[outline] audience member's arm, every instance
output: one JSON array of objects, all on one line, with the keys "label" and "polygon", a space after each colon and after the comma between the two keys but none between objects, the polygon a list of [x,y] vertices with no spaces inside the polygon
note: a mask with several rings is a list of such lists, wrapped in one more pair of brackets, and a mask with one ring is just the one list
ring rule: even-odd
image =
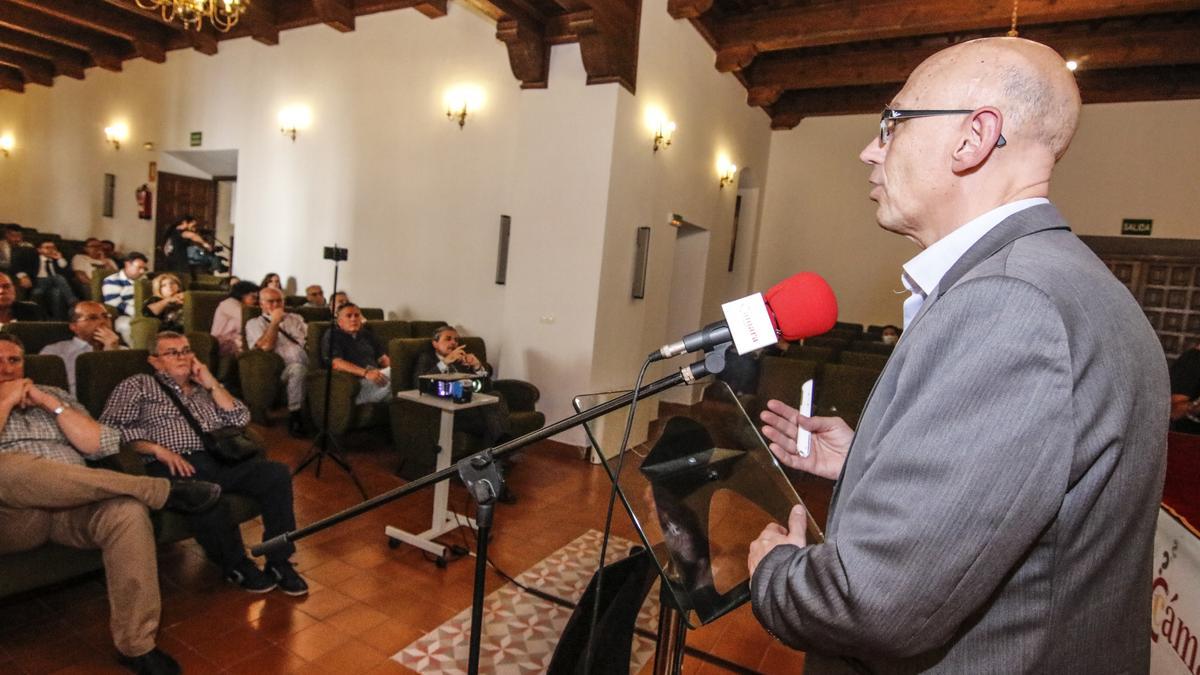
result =
[{"label": "audience member's arm", "polygon": [[156,300],[152,298],[144,303],[143,308],[143,315],[152,318],[159,318],[164,312],[168,310],[173,303],[171,298],[159,298]]},{"label": "audience member's arm", "polygon": [[36,406],[52,414],[61,407],[63,411],[55,417],[60,429],[70,442],[81,454],[99,457],[115,454],[119,444],[119,436],[115,430],[104,427],[91,418],[78,402],[72,400],[63,392],[57,392],[32,385],[26,388],[27,405]]},{"label": "audience member's arm", "polygon": [[0,432],[6,427],[9,416],[13,408],[22,402],[25,398],[26,389],[31,386],[31,380],[27,379],[19,379],[0,383]]},{"label": "audience member's arm", "polygon": [[1171,401],[1170,420],[1175,421],[1181,419],[1188,415],[1192,401],[1188,396],[1179,394],[1172,394]]},{"label": "audience member's arm", "polygon": [[153,381],[153,375],[141,374],[125,379],[115,387],[108,399],[100,417],[100,423],[116,428],[120,433],[120,441],[125,444],[140,440],[148,440],[152,438],[149,428],[145,427],[141,420],[141,408],[146,386],[158,387]]},{"label": "audience member's arm", "polygon": [[115,281],[110,281],[111,277],[105,279],[102,284],[102,301],[107,305],[115,307],[121,315],[128,315],[128,301],[123,296],[123,286],[119,283]]},{"label": "audience member's arm", "polygon": [[129,444],[132,449],[140,454],[150,456],[167,466],[171,474],[175,476],[186,477],[194,475],[195,469],[183,456],[159,444],[146,440],[136,440]]}]

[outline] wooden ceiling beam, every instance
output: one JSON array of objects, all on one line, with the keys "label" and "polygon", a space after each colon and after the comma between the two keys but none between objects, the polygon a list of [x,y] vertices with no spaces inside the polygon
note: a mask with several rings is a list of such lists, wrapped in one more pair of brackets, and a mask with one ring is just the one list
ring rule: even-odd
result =
[{"label": "wooden ceiling beam", "polygon": [[84,69],[90,65],[86,53],[25,33],[5,27],[0,27],[0,46],[50,61],[57,75],[63,75],[77,79],[84,79]]},{"label": "wooden ceiling beam", "polygon": [[[746,70],[750,105],[770,105],[785,90],[837,87],[851,82],[860,85],[902,83],[913,69],[931,55],[954,41],[947,39],[914,46],[884,46],[858,50],[830,52],[784,58],[764,57]],[[1104,34],[1069,28],[1032,28],[1024,32],[1024,36],[1053,47],[1067,58],[1076,59],[1084,70],[1200,63],[1200,21],[1192,20],[1173,24],[1129,30],[1122,26],[1114,27],[1114,33]]]},{"label": "wooden ceiling beam", "polygon": [[147,20],[133,16],[92,0],[9,0],[14,4],[18,4],[57,19],[132,43],[137,55],[157,63],[165,62],[166,43],[168,30]]},{"label": "wooden ceiling beam", "polygon": [[1142,101],[1200,99],[1200,64],[1189,65],[1079,71],[1075,74],[1084,104]]},{"label": "wooden ceiling beam", "polygon": [[47,86],[53,86],[54,69],[51,62],[43,59],[5,48],[0,48],[0,64],[10,66],[20,70],[26,82],[30,82]]},{"label": "wooden ceiling beam", "polygon": [[25,81],[20,72],[21,71],[5,66],[0,66],[0,90],[10,90],[20,93],[25,91]]},{"label": "wooden ceiling beam", "polygon": [[[715,39],[719,62],[726,50],[751,48],[757,53],[795,49],[842,43],[978,31],[1002,31],[1010,27],[1012,4],[992,0],[941,0],[934,2],[914,2],[910,0],[861,0],[857,2],[822,3],[758,12],[711,21],[707,26]],[[1107,18],[1193,11],[1200,8],[1200,0],[1139,0],[1025,0],[1019,6],[1019,24],[1024,35],[1027,27],[1039,24],[1084,21]]]},{"label": "wooden ceiling beam", "polygon": [[277,22],[276,6],[274,0],[255,0],[245,11],[239,21],[238,27],[245,27],[255,41],[270,46],[278,44],[280,27]]},{"label": "wooden ceiling beam", "polygon": [[39,12],[35,12],[6,0],[0,0],[0,24],[32,35],[88,53],[94,63],[105,70],[120,71],[122,62],[129,52],[128,44],[118,39],[63,23]]},{"label": "wooden ceiling beam", "polygon": [[617,82],[632,93],[636,93],[636,83],[641,0],[584,0],[590,9],[567,14],[567,24],[571,32],[578,36],[588,84]]},{"label": "wooden ceiling beam", "polygon": [[353,0],[312,0],[313,7],[320,21],[340,32],[352,32],[355,28],[355,16]]},{"label": "wooden ceiling beam", "polygon": [[208,25],[204,25],[201,30],[189,29],[184,29],[181,23],[176,19],[169,20],[164,17],[161,11],[141,8],[136,3],[129,0],[102,0],[110,6],[122,11],[157,23],[165,27],[169,32],[167,48],[171,48],[176,41],[174,36],[183,35],[186,43],[200,53],[207,55],[214,55],[218,52],[217,37],[217,31]]},{"label": "wooden ceiling beam", "polygon": [[784,92],[777,102],[766,109],[772,120],[771,129],[792,129],[805,117],[874,113],[878,114],[903,86],[898,83],[893,85],[876,85],[856,87],[839,87],[823,89],[795,90]]},{"label": "wooden ceiling beam", "polygon": [[409,8],[413,8],[429,18],[439,18],[447,14],[447,0],[355,0],[354,11],[357,16],[375,13]]},{"label": "wooden ceiling beam", "polygon": [[550,47],[545,38],[543,25],[524,22],[513,18],[505,18],[497,23],[496,38],[505,43],[513,75],[521,82],[521,89],[542,89],[548,86]]}]

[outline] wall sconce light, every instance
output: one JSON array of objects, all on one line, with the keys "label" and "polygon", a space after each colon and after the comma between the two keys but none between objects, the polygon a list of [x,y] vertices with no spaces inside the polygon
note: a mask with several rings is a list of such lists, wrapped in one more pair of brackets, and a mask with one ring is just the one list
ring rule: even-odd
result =
[{"label": "wall sconce light", "polygon": [[468,85],[461,85],[452,88],[445,93],[444,104],[448,120],[459,123],[460,131],[465,125],[465,121],[469,113],[477,112],[482,106],[484,97],[483,92],[479,87]]},{"label": "wall sconce light", "polygon": [[120,144],[128,139],[129,133],[129,127],[123,122],[117,122],[105,128],[104,130],[106,142],[111,143],[115,151],[120,149]]},{"label": "wall sconce light", "polygon": [[728,184],[732,183],[737,171],[737,166],[730,161],[727,157],[721,156],[717,162],[717,171],[719,179],[719,185],[722,189]]},{"label": "wall sconce light", "polygon": [[312,118],[310,109],[305,106],[299,105],[293,105],[282,108],[278,115],[278,119],[280,126],[280,130],[283,135],[287,136],[294,142],[296,139],[298,131],[306,129],[310,126]]},{"label": "wall sconce light", "polygon": [[676,129],[676,123],[672,120],[668,119],[665,112],[655,107],[646,109],[645,118],[647,126],[653,135],[653,151],[656,152],[661,148],[669,147]]},{"label": "wall sconce light", "polygon": [[0,136],[0,152],[2,152],[4,157],[8,157],[15,145],[15,141],[13,135],[10,133],[6,133]]}]

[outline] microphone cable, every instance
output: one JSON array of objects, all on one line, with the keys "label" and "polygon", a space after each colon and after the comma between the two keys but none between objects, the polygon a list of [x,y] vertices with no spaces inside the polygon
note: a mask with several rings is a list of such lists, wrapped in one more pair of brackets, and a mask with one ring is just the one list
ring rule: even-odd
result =
[{"label": "microphone cable", "polygon": [[[632,391],[632,399],[619,449],[616,466],[612,474],[612,487],[610,491],[605,524],[595,578],[596,582],[584,660],[583,675],[591,675],[594,646],[599,615],[599,609],[602,599],[602,590],[603,572],[611,531],[616,496],[619,488],[619,481],[638,402],[638,396],[647,371],[653,361],[653,354],[644,360]],[[601,462],[605,461],[602,455]]]}]

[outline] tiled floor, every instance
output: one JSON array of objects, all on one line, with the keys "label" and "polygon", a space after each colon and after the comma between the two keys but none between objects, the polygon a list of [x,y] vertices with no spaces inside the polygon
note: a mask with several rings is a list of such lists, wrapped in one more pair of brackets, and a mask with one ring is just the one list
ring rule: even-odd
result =
[{"label": "tiled floor", "polygon": [[[388,657],[470,605],[474,559],[462,559],[441,570],[411,547],[389,548],[382,530],[388,524],[418,532],[428,526],[432,492],[427,490],[393,502],[299,542],[294,560],[311,585],[309,597],[296,599],[277,592],[254,596],[226,584],[192,541],[160,549],[160,581],[164,595],[159,644],[192,673],[368,673],[409,672]],[[518,504],[498,506],[490,551],[492,560],[512,576],[519,573],[590,529],[603,529],[608,484],[602,470],[581,460],[575,449],[545,441],[526,451],[513,473],[512,483],[520,498]],[[101,575],[94,575],[54,589],[0,601],[0,673],[121,673],[107,630],[107,604]],[[751,670],[767,673],[798,672],[803,657],[772,641],[755,621],[747,605],[690,635],[687,643]],[[356,490],[340,470],[327,463],[319,480],[310,468],[295,478],[297,520],[303,526],[360,501]],[[392,472],[396,458],[384,441],[366,434],[347,443],[349,459],[370,494],[377,495],[403,484]],[[264,429],[273,458],[294,465],[307,449],[309,443],[288,438],[279,425]],[[724,670],[689,657],[685,662],[685,673],[716,673]],[[451,507],[465,509],[466,493],[456,485],[451,492]],[[247,542],[258,541],[262,531],[255,521],[243,526]],[[626,517],[616,518],[618,535],[634,537]],[[489,593],[504,582],[493,572],[488,577]],[[460,529],[463,542],[474,544]]]}]

